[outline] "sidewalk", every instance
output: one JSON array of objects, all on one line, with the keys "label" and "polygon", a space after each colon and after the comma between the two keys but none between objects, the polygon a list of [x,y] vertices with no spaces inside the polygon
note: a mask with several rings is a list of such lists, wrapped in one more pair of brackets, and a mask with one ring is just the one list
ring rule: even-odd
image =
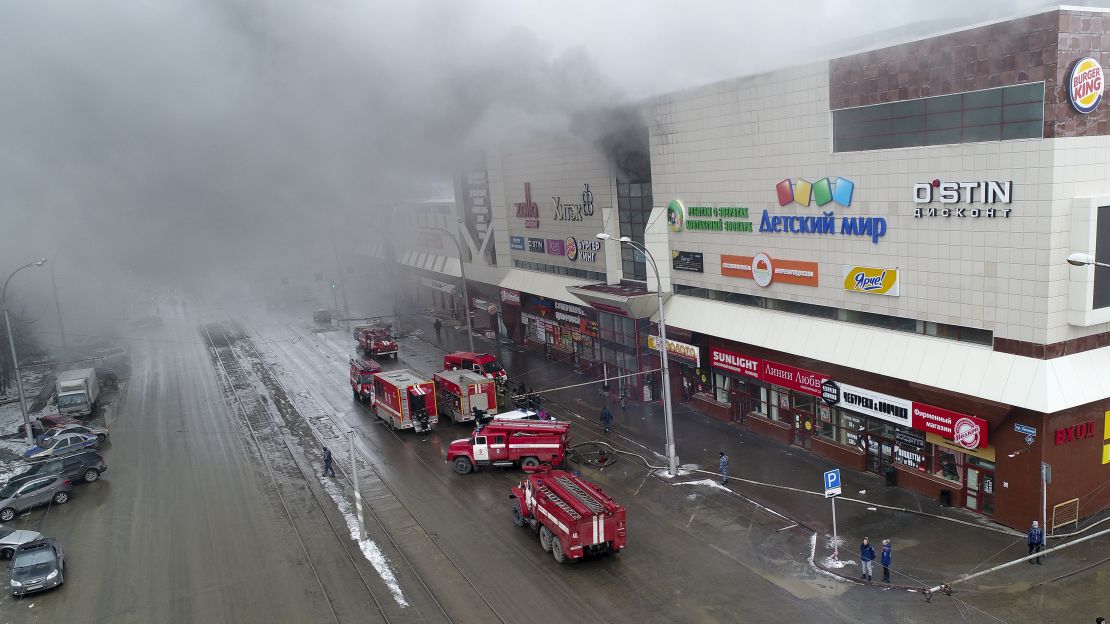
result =
[{"label": "sidewalk", "polygon": [[[751,433],[738,423],[725,423],[696,412],[683,402],[673,403],[676,450],[684,469],[709,471],[716,475],[718,452],[725,451],[730,456],[730,489],[776,511],[818,534],[813,562],[818,568],[859,583],[858,543],[867,535],[878,553],[882,539],[891,539],[893,546],[892,583],[911,590],[931,586],[1027,555],[1026,536],[964,509],[946,507],[903,488],[886,486],[882,476],[849,470],[792,445],[785,445]],[[507,370],[512,384],[521,381],[544,398],[543,406],[557,416],[573,413],[595,424],[606,400],[593,385],[547,391],[590,381],[586,376],[574,372],[568,364],[557,364],[540,355],[511,348],[506,344],[474,336],[475,349],[495,354]],[[623,410],[614,401],[608,404],[614,416],[612,438],[641,453],[640,444],[654,450],[653,464],[664,465],[664,417],[661,403],[631,403]],[[1077,547],[1053,556],[1041,566],[1019,565],[1002,571],[990,582],[1035,583],[1086,566],[1102,556]],[[430,318],[407,322],[425,331],[419,338],[447,350],[467,350],[466,333],[444,326],[441,339],[437,341]],[[839,549],[832,542],[831,502],[823,498],[822,477],[825,470],[842,467],[843,493],[836,506]],[[693,472],[679,480],[712,479],[712,474]],[[881,587],[882,570],[877,560],[873,577],[876,587]],[[594,431],[577,435],[579,441],[592,439]]]}]

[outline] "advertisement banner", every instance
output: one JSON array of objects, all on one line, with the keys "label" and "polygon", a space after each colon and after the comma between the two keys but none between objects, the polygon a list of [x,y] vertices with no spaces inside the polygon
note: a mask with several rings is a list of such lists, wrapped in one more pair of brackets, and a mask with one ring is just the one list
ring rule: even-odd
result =
[{"label": "advertisement banner", "polygon": [[721,254],[721,274],[725,276],[752,279],[760,286],[765,287],[775,282],[817,287],[819,279],[819,263],[776,259],[772,260],[766,253],[760,253],[753,256],[738,256],[725,254]]},{"label": "advertisement banner", "polygon": [[844,290],[875,295],[899,296],[899,269],[866,267],[858,266],[844,266],[844,279],[843,284]]},{"label": "advertisement banner", "polygon": [[938,435],[943,438],[949,440],[966,449],[976,449],[988,446],[988,424],[984,419],[921,403],[912,402],[912,424],[913,428]]},{"label": "advertisement banner", "polygon": [[672,268],[675,270],[702,273],[704,270],[703,252],[695,252],[672,250]]},{"label": "advertisement banner", "polygon": [[710,347],[711,365],[712,367],[738,374],[752,377],[758,379],[761,365],[760,360],[720,349],[714,347]]},{"label": "advertisement banner", "polygon": [[[691,364],[696,367],[700,367],[700,349],[696,346],[668,339],[667,344],[668,358],[672,357],[675,359]],[[648,349],[654,351],[659,351],[659,337],[652,335],[647,336]]]},{"label": "advertisement banner", "polygon": [[500,288],[500,296],[502,303],[519,307],[520,305],[520,295],[519,291],[504,288]]},{"label": "advertisement banner", "polygon": [[[911,427],[912,423],[911,414],[914,405],[911,401],[842,383],[836,382],[839,392],[839,396],[836,404],[841,407],[859,413],[907,427]],[[829,401],[828,391],[825,393],[824,400]]]}]

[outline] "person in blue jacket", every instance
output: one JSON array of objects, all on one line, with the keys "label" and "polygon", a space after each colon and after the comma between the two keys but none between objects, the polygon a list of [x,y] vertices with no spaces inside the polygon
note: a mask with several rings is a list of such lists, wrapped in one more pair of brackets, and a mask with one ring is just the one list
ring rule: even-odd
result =
[{"label": "person in blue jacket", "polygon": [[[1038,521],[1034,520],[1027,536],[1027,542],[1029,549],[1029,554],[1039,553],[1042,549],[1044,544],[1044,536],[1043,531],[1039,526]],[[1035,557],[1035,564],[1041,564],[1041,557]],[[1034,564],[1034,559],[1028,559],[1030,564]]]},{"label": "person in blue jacket", "polygon": [[883,568],[883,583],[890,583],[890,573],[889,568],[891,564],[892,556],[892,545],[889,539],[883,539],[880,557],[881,564]]},{"label": "person in blue jacket", "polygon": [[873,561],[875,558],[875,552],[867,537],[864,537],[860,546],[861,568],[862,572],[861,579],[865,579],[867,582],[871,582],[872,578]]},{"label": "person in blue jacket", "polygon": [[720,452],[719,467],[719,471],[722,477],[721,485],[727,485],[728,481],[728,477],[729,459],[727,454],[723,451]]}]

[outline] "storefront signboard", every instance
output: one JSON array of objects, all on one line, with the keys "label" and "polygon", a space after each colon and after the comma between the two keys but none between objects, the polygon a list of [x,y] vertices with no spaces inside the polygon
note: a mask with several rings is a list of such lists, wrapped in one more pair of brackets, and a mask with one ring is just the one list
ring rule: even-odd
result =
[{"label": "storefront signboard", "polygon": [[547,253],[550,255],[559,256],[565,256],[565,244],[563,239],[547,239],[546,244]]},{"label": "storefront signboard", "polygon": [[754,232],[753,224],[749,216],[749,208],[740,206],[695,206],[685,207],[681,201],[676,199],[669,202],[667,209],[668,226],[672,232],[677,233],[686,230],[691,231],[749,233]]},{"label": "storefront signboard", "polygon": [[491,302],[476,298],[472,298],[474,309],[484,311],[489,314],[493,315],[498,313],[498,309],[497,305]]},{"label": "storefront signboard", "polygon": [[500,296],[502,303],[519,307],[520,305],[520,295],[519,291],[505,288],[500,288]]},{"label": "storefront signboard", "polygon": [[[992,180],[978,181],[946,181],[937,178],[931,181],[914,183],[912,197],[915,204],[914,218],[932,217],[983,218],[1009,218],[1012,208],[995,206],[999,204],[1011,204],[1013,182]],[[942,207],[924,206],[934,202],[940,203]],[[952,207],[957,204],[967,204]]]},{"label": "storefront signboard", "polygon": [[[870,237],[874,244],[887,233],[888,223],[884,217],[841,216],[838,227],[834,207],[828,205],[829,209],[815,215],[773,215],[767,210],[763,210],[758,232],[765,233],[819,234],[850,236]],[[831,202],[850,209],[854,192],[854,182],[839,176],[832,180],[826,177],[813,182],[802,179],[784,179],[775,186],[779,206],[784,208],[794,203],[808,208],[812,202],[818,208],[824,207]]]},{"label": "storefront signboard", "polygon": [[761,252],[752,257],[721,254],[721,274],[725,276],[752,279],[761,287],[767,287],[774,281],[814,287],[818,286],[819,265],[815,262],[784,260],[773,260],[766,254]]},{"label": "storefront signboard", "polygon": [[523,251],[525,248],[525,238],[521,236],[509,236],[510,244],[510,248],[513,250],[518,250]]},{"label": "storefront signboard", "polygon": [[1105,86],[1105,76],[1103,68],[1097,59],[1090,57],[1085,57],[1076,61],[1069,74],[1068,83],[1064,86],[1067,90],[1069,100],[1077,112],[1084,114],[1091,113],[1101,102]]},{"label": "storefront signboard", "polygon": [[1055,444],[1060,445],[1068,443],[1073,441],[1095,436],[1095,424],[1093,420],[1066,427],[1058,428],[1055,432]]},{"label": "storefront signboard", "polygon": [[535,253],[545,253],[546,249],[546,243],[545,239],[539,238],[528,238],[528,251]]},{"label": "storefront signboard", "polygon": [[844,266],[844,276],[843,287],[847,291],[878,295],[899,296],[899,270],[895,268],[881,268],[857,266]]},{"label": "storefront signboard", "polygon": [[[668,339],[667,342],[667,348],[668,358],[673,358],[692,365],[696,367],[700,366],[700,351],[699,347],[692,345]],[[648,350],[659,352],[659,338],[650,334],[647,338],[648,344]]]},{"label": "storefront signboard", "polygon": [[672,250],[672,267],[674,270],[700,273],[704,272],[703,252],[695,252]]},{"label": "storefront signboard", "polygon": [[575,203],[564,201],[561,196],[552,196],[553,218],[554,221],[583,221],[587,217],[592,217],[595,212],[592,190],[591,192],[588,183],[583,185],[583,189],[581,193],[581,203]]},{"label": "storefront signboard", "polygon": [[601,241],[597,240],[581,239],[577,239],[573,237],[567,237],[565,241],[565,249],[566,257],[572,261],[591,262],[596,262],[597,254],[601,248]]},{"label": "storefront signboard", "polygon": [[[911,427],[912,402],[907,400],[861,388],[840,382],[836,382],[839,389],[839,396],[837,405],[842,408],[907,427]],[[827,393],[822,395],[827,401]]]},{"label": "storefront signboard", "polygon": [[913,401],[912,420],[913,428],[931,433],[935,433],[946,439],[954,441],[958,445],[966,449],[982,448],[988,445],[988,424],[984,419]]},{"label": "storefront signboard", "polygon": [[715,347],[710,347],[711,367],[742,375],[815,396],[821,396],[822,384],[829,379],[827,375],[767,360],[750,357]]}]

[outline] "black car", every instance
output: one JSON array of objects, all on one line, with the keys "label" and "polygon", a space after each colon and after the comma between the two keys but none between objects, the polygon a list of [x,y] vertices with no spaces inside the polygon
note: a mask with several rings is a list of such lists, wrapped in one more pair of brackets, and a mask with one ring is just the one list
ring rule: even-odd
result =
[{"label": "black car", "polygon": [[45,538],[20,545],[16,551],[9,566],[10,576],[10,588],[13,595],[18,596],[59,586],[64,583],[64,555],[58,541],[53,538]]},{"label": "black car", "polygon": [[35,477],[47,474],[60,474],[71,480],[89,483],[96,481],[107,468],[106,464],[100,453],[94,450],[87,450],[75,454],[36,462],[27,470],[8,479],[7,485],[16,485],[21,484]]}]

